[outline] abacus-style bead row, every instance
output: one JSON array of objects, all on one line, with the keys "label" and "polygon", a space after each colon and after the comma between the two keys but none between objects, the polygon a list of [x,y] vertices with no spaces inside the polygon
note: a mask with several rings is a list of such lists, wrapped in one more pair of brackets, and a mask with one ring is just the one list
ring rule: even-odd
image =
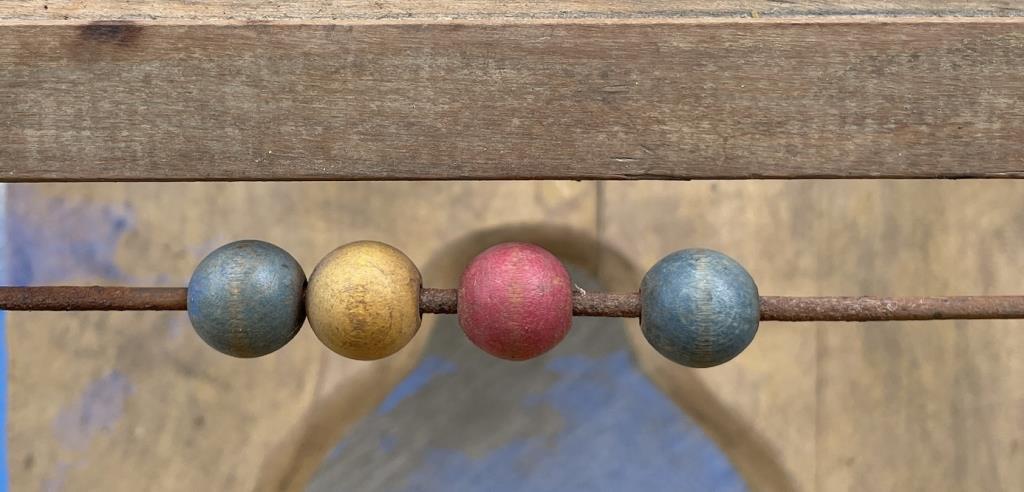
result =
[{"label": "abacus-style bead row", "polygon": [[[399,250],[382,243],[370,241],[353,242],[332,251],[317,265],[306,284],[304,272],[296,260],[285,251],[269,243],[249,240],[231,243],[214,251],[199,264],[189,284],[187,308],[191,322],[202,339],[219,351],[237,357],[256,357],[275,351],[294,337],[306,317],[318,339],[337,354],[360,360],[375,360],[395,354],[414,337],[422,321],[419,307],[422,278],[415,264]],[[640,289],[641,325],[645,338],[665,357],[689,367],[708,367],[727,362],[746,348],[756,333],[761,314],[756,284],[747,272],[731,258],[711,250],[692,249],[675,252],[662,259],[644,276]],[[522,243],[504,243],[489,248],[473,259],[464,271],[458,291],[458,320],[466,336],[477,346],[500,359],[523,360],[541,355],[556,346],[570,331],[573,312],[572,283],[566,269],[556,257],[539,246]]]}]

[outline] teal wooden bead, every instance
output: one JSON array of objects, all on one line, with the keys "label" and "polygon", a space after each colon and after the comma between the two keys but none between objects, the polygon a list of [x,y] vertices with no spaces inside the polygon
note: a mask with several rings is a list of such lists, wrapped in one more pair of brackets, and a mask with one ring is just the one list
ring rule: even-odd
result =
[{"label": "teal wooden bead", "polygon": [[665,357],[684,366],[701,368],[715,366],[731,360],[749,345],[757,332],[760,316],[760,300],[755,282],[742,266],[725,254],[705,249],[687,249],[670,254],[654,265],[644,277],[640,287],[642,332],[650,344]]},{"label": "teal wooden bead", "polygon": [[220,247],[203,259],[194,272],[188,286],[187,311],[195,331],[208,345],[225,354],[242,358],[258,357],[276,351],[292,339],[304,322],[303,292],[306,278],[301,266],[289,253],[270,243],[254,240],[242,240]]}]

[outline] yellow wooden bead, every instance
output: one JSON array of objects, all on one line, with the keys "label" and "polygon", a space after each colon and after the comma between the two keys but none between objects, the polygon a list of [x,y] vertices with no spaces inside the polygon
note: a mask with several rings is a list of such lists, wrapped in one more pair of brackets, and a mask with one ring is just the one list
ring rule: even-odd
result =
[{"label": "yellow wooden bead", "polygon": [[322,259],[310,276],[305,298],[307,317],[316,336],[331,350],[343,356],[360,360],[374,360],[392,355],[406,345],[418,331],[420,325],[419,300],[421,284],[421,274],[410,259],[394,247],[376,241],[359,241],[339,247]]}]

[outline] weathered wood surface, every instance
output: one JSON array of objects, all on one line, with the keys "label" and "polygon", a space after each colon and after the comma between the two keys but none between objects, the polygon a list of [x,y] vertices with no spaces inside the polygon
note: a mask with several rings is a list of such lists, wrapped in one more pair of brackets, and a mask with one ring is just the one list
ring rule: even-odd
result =
[{"label": "weathered wood surface", "polygon": [[[186,179],[254,179],[294,171],[317,179],[449,173],[438,178],[511,170],[572,172],[617,169],[611,177],[657,177],[657,171],[758,173],[766,170],[889,172],[920,177],[939,171],[1021,175],[1022,26],[1019,19],[878,19],[884,15],[1020,15],[1018,1],[694,2],[681,11],[676,2],[333,2],[46,2],[0,2],[0,179]],[[1017,182],[806,182],[738,183],[385,183],[367,184],[15,185],[8,206],[8,255],[27,283],[182,285],[201,255],[232,238],[259,237],[280,243],[308,266],[341,241],[370,238],[392,242],[424,266],[428,285],[452,286],[463,260],[496,239],[536,240],[599,275],[608,289],[633,289],[644,269],[670,250],[699,245],[721,249],[747,265],[767,295],[1020,293],[1023,191]],[[374,407],[415,362],[431,332],[429,327],[399,356],[374,365],[345,361],[322,348],[307,329],[283,352],[258,361],[232,361],[203,347],[182,315],[150,313],[12,313],[7,323],[10,363],[9,459],[14,490],[298,490],[341,435]],[[697,372],[672,365],[647,348],[633,327],[626,330],[647,373],[718,440],[752,488],[766,490],[1019,490],[1024,487],[1021,321],[848,324],[765,324],[749,351],[722,368]],[[846,20],[668,20],[662,18],[809,15],[822,13],[865,16]],[[136,27],[83,27],[88,21],[137,19]],[[243,26],[249,21],[277,21],[293,25]],[[536,231],[509,226],[545,223]]]},{"label": "weathered wood surface", "polygon": [[384,2],[372,0],[306,0],[279,2],[260,2],[245,0],[215,0],[199,2],[184,0],[167,0],[156,2],[124,2],[115,0],[81,1],[60,0],[44,2],[17,0],[0,0],[0,19],[43,20],[147,20],[155,19],[212,21],[236,19],[265,20],[315,20],[319,19],[344,20],[425,19],[566,18],[739,17],[810,15],[929,15],[996,16],[1021,15],[1024,6],[1013,0],[748,0],[576,0],[533,1],[455,0],[404,0],[396,2]]},{"label": "weathered wood surface", "polygon": [[[345,241],[373,238],[400,246],[423,268],[426,285],[453,286],[464,262],[499,239],[535,241],[598,275],[607,290],[634,290],[644,270],[667,252],[684,247],[712,247],[732,255],[749,269],[766,295],[868,295],[1019,294],[1024,234],[1024,182],[802,181],[700,183],[352,183],[11,185],[7,210],[9,268],[16,283],[183,285],[200,257],[221,243],[243,237],[265,238],[287,248],[309,269],[326,252]],[[326,453],[352,424],[372,410],[415,362],[431,333],[429,326],[397,357],[369,365],[334,356],[306,329],[285,349],[264,359],[236,361],[208,349],[193,334],[183,313],[8,313],[10,372],[9,454],[13,489],[114,490],[301,490]],[[631,321],[625,330],[643,366],[655,382],[711,434],[754,490],[1019,490],[1024,486],[1023,321],[941,321],[924,323],[844,324],[765,323],[745,354],[718,369],[692,370],[675,366],[648,347]]]},{"label": "weathered wood surface", "polygon": [[[306,325],[284,349],[257,360],[232,359],[207,347],[192,331],[185,313],[66,313],[26,312],[7,314],[10,372],[7,434],[12,490],[283,490],[300,488],[345,429],[375,407],[417,360],[437,318],[427,315],[422,331],[400,354],[372,363],[343,359],[325,348]],[[404,250],[424,271],[426,284],[450,286],[454,265],[431,266],[430,259],[473,229],[540,222],[593,235],[596,189],[587,183],[540,182],[532,183],[329,183],[9,185],[4,254],[12,284],[80,283],[184,286],[199,260],[219,245],[236,239],[255,238],[271,241],[293,254],[309,273],[324,255],[343,243],[364,239],[384,240]],[[452,258],[462,258],[480,246],[473,243]]]},{"label": "weathered wood surface", "polygon": [[260,25],[159,24],[101,25],[69,21],[9,21],[0,28],[0,177],[4,181],[101,180],[529,179],[533,178],[646,179],[869,177],[1023,177],[1024,169],[1024,19],[865,18],[836,20],[811,17],[787,20],[688,19],[417,22],[339,21]]},{"label": "weathered wood surface", "polygon": [[[874,323],[763,323],[750,348],[727,365],[697,372],[676,366],[652,350],[636,329],[628,332],[647,373],[713,434],[756,490],[918,490],[923,491],[1022,490],[1024,483],[1024,320]],[[731,255],[748,268],[763,293],[782,295],[879,295],[1000,294],[1020,292],[1024,259],[1018,246],[1024,239],[1024,182],[856,181],[792,181],[788,182],[663,183],[603,183],[599,228],[606,255],[600,272],[611,289],[636,285],[643,270],[669,251],[685,247],[711,247]],[[624,270],[618,257],[628,258],[640,271]]]}]

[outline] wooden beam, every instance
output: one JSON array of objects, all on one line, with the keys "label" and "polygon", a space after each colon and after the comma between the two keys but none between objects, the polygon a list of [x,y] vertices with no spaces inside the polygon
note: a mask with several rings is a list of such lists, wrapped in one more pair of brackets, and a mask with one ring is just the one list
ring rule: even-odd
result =
[{"label": "wooden beam", "polygon": [[385,2],[378,0],[291,0],[269,1],[235,0],[170,0],[126,2],[122,0],[51,0],[44,2],[36,0],[4,0],[0,20],[69,21],[83,22],[121,20],[151,21],[155,20],[215,23],[234,20],[259,21],[284,21],[291,20],[324,22],[371,21],[441,21],[510,19],[514,20],[561,19],[637,19],[824,16],[1018,16],[1024,14],[1024,6],[1014,0],[664,0],[409,0]]},{"label": "wooden beam", "polygon": [[1024,20],[1020,18],[806,18],[786,19],[576,19],[403,22],[397,21],[160,21],[121,23],[13,20],[0,22],[0,177],[5,181],[213,180],[572,179],[917,178],[1024,177]]}]

